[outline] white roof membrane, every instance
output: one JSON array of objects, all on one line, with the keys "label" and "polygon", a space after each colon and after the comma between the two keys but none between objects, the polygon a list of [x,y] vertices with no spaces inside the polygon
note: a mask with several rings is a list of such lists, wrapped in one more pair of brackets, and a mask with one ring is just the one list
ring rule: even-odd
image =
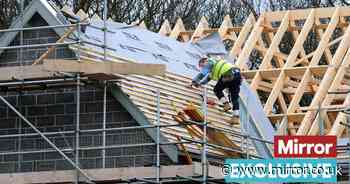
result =
[{"label": "white roof membrane", "polygon": [[[223,56],[227,54],[223,43],[217,32],[196,43],[185,42],[180,42],[176,40],[141,28],[137,26],[133,26],[107,21],[107,47],[109,52],[118,57],[130,59],[136,62],[143,63],[165,64],[169,72],[175,73],[189,77],[193,77],[198,72],[197,65],[199,59],[204,56],[210,54],[220,55]],[[91,26],[87,26],[83,40],[97,44],[103,45],[104,41],[104,33],[101,29],[103,26],[103,21],[92,21]],[[103,53],[103,48],[89,44],[85,45]]]}]

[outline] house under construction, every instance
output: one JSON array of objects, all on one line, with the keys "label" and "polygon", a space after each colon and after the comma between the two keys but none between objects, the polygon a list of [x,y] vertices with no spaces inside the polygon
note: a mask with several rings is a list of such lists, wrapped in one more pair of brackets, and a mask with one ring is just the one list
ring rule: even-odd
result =
[{"label": "house under construction", "polygon": [[[242,26],[234,27],[228,15],[219,28],[210,28],[204,16],[195,30],[186,30],[180,18],[172,29],[168,21],[163,22],[159,33],[150,32],[143,23],[131,25],[106,20],[106,9],[102,18],[96,16],[89,18],[83,10],[76,13],[66,7],[59,9],[46,0],[37,0],[31,2],[12,23],[9,29],[0,31],[0,183],[26,183],[223,183],[224,178],[220,170],[225,158],[273,158],[273,135],[338,135],[338,163],[343,169],[343,176],[338,180],[349,180],[350,142],[350,124],[348,118],[350,99],[350,77],[348,73],[350,61],[350,7],[325,8],[264,13],[257,19],[250,15]],[[245,79],[242,83],[240,97],[240,122],[230,123],[231,115],[222,111],[218,105],[207,105],[206,99],[214,96],[211,83],[202,89],[195,90],[185,87],[198,71],[196,64],[203,55],[225,58],[240,67]],[[232,44],[230,48],[225,47],[223,40]]]}]

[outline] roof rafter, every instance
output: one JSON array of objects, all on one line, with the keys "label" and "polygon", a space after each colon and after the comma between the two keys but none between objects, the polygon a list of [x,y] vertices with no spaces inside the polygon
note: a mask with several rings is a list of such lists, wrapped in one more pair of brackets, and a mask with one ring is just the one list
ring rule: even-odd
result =
[{"label": "roof rafter", "polygon": [[[308,33],[311,29],[313,25],[314,21],[314,11],[311,11],[305,23],[303,28],[300,33],[290,53],[283,68],[291,67],[297,56],[300,52],[302,49],[303,44],[306,39]],[[287,77],[284,70],[282,70],[279,76],[276,81],[276,83],[265,105],[264,110],[266,114],[270,113],[272,109],[272,107],[282,88],[284,82],[287,78]]]}]

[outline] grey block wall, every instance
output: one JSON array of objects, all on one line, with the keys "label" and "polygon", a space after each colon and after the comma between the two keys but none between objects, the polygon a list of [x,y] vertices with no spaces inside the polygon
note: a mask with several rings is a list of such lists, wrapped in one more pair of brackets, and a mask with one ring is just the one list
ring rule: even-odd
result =
[{"label": "grey block wall", "polygon": [[[17,66],[21,64],[28,65],[32,63],[36,59],[40,57],[47,49],[43,47],[36,48],[32,48],[22,49],[22,61],[20,61],[21,56],[20,53],[20,49],[10,49],[6,50],[1,54],[0,59],[0,67],[7,66]],[[43,29],[40,30],[23,31],[23,45],[36,44],[54,43],[60,38],[52,29]],[[57,46],[54,52],[50,56],[50,58],[64,58],[69,59],[74,58],[73,52],[69,50],[67,46]],[[33,27],[44,26],[48,25],[43,18],[41,18],[39,14],[35,14],[32,19],[28,22],[27,27]],[[16,36],[10,45],[19,45],[20,41],[19,40],[20,36]]]},{"label": "grey block wall", "polygon": [[[16,92],[0,92],[2,95],[43,132],[62,132],[69,131],[72,133],[63,133],[48,136],[60,149],[69,149],[65,153],[72,158],[75,158],[73,154],[70,150],[75,147],[75,136],[74,132],[76,124],[76,93],[75,88],[63,88],[61,89],[36,91]],[[0,138],[0,173],[26,172],[71,169],[71,166],[40,137],[36,135],[31,137]],[[110,148],[106,150],[106,167],[110,168],[117,167],[140,166],[146,166],[155,165],[156,157],[156,150],[155,146],[138,146],[140,147],[116,148]],[[81,88],[80,115],[81,130],[93,130],[102,128],[103,115],[103,90],[92,86]],[[79,155],[82,168],[102,168],[102,149],[93,149],[102,146],[102,132],[91,132],[89,133],[81,133],[80,140],[80,147],[85,148],[89,148],[89,150],[81,150]],[[137,126],[138,124],[116,99],[108,92],[107,99],[107,128]],[[34,131],[29,127],[14,113],[4,104],[0,101],[0,135],[8,135],[28,133],[34,133]],[[107,131],[106,142],[107,146],[113,146],[125,144],[130,144],[151,143],[153,141],[144,130]],[[56,42],[58,37],[53,30],[42,30],[38,31],[29,31],[24,34],[24,44]],[[15,66],[21,64],[18,50],[6,50],[0,56],[0,67],[7,66]],[[43,53],[46,51],[46,48],[36,48],[34,49],[23,49],[23,64],[30,64]],[[65,45],[56,49],[55,53],[51,54],[50,58],[73,58],[74,54]],[[48,25],[39,15],[35,15],[28,26]],[[161,164],[171,164],[170,159],[162,152],[161,157]],[[19,43],[18,37],[10,44],[15,45]]]}]

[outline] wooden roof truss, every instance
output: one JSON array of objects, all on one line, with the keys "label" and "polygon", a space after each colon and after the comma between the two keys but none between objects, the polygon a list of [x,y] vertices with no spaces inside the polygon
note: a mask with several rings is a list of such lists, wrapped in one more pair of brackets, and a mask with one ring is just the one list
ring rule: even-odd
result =
[{"label": "wooden roof truss", "polygon": [[[250,82],[251,88],[258,93],[264,106],[264,111],[273,123],[277,126],[279,134],[304,135],[315,135],[319,133],[319,115],[317,109],[321,108],[320,116],[324,122],[325,133],[332,135],[343,136],[345,127],[340,124],[346,121],[346,115],[340,112],[349,106],[350,95],[342,94],[331,94],[330,92],[350,90],[348,70],[350,60],[349,41],[349,35],[350,29],[349,25],[350,7],[339,7],[335,8],[326,8],[272,12],[262,14],[257,20],[251,15],[247,19],[242,27],[233,27],[230,17],[226,16],[219,29],[209,28],[207,20],[203,17],[194,31],[186,31],[180,18],[172,30],[167,20],[163,25],[158,33],[185,41],[195,41],[213,32],[218,31],[223,40],[230,40],[234,43],[230,51],[231,56],[236,57],[236,64],[241,68],[246,79]],[[251,62],[256,62],[253,68]]]}]

